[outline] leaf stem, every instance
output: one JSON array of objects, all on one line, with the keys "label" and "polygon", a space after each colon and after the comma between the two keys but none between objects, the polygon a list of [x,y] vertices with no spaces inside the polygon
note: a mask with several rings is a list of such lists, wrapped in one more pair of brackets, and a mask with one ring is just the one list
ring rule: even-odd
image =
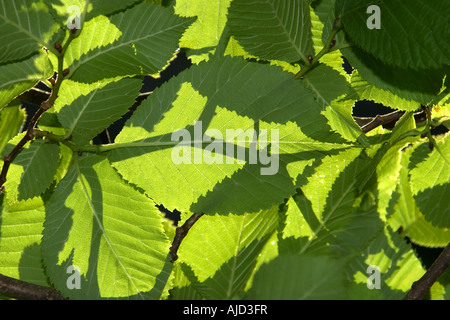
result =
[{"label": "leaf stem", "polygon": [[334,25],[332,30],[327,41],[321,51],[314,56],[310,62],[310,63],[305,66],[295,75],[295,79],[299,79],[303,77],[308,72],[317,64],[321,57],[330,52],[334,45],[335,45],[335,41],[334,38],[337,33],[341,28],[341,23],[339,18],[335,18]]}]

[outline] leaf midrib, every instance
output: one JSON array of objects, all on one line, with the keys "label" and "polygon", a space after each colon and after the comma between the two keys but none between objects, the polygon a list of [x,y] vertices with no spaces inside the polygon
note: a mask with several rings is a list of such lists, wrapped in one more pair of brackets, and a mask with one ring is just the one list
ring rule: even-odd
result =
[{"label": "leaf midrib", "polygon": [[0,19],[1,17],[6,23],[11,25],[20,31],[28,36],[39,44],[44,45],[46,44],[42,41],[43,40],[30,33],[30,32],[6,17],[7,16],[0,15]]},{"label": "leaf midrib", "polygon": [[[268,1],[268,3],[272,10],[272,12],[279,24],[283,30],[283,32],[286,36],[288,40],[291,44],[294,49],[295,49],[297,53],[305,63],[309,61],[308,60],[307,58],[300,49],[291,37],[290,34],[283,23],[282,22],[284,21],[280,20],[280,19],[275,8],[273,7],[273,3],[270,1]],[[305,26],[302,26],[302,30],[303,28]]]},{"label": "leaf midrib", "polygon": [[139,290],[133,279],[129,274],[127,270],[120,257],[116,251],[112,243],[106,233],[105,229],[104,229],[97,212],[91,199],[84,180],[79,164],[77,155],[74,158],[74,166],[76,170],[77,175],[77,179],[80,183],[82,189],[93,215],[104,238],[110,249],[114,255],[118,263],[121,267],[129,280],[134,287],[137,293],[142,297],[142,295]]},{"label": "leaf midrib", "polygon": [[[326,228],[326,225],[335,212],[337,208],[339,208],[341,204],[343,201],[355,186],[355,182],[351,182],[353,183],[348,184],[347,188],[342,192],[340,197],[339,198],[332,206],[329,211],[328,215],[322,219],[322,221],[310,237],[305,245],[301,250],[300,253],[304,253],[315,239],[319,232]],[[328,197],[330,196],[328,193]]]},{"label": "leaf midrib", "polygon": [[231,270],[231,274],[230,278],[228,282],[228,286],[226,295],[226,299],[230,299],[231,298],[233,283],[234,285],[234,279],[237,261],[238,258],[241,241],[241,237],[244,229],[246,217],[247,217],[247,214],[244,214],[244,215],[239,232],[235,251],[233,258],[233,264]]},{"label": "leaf midrib", "polygon": [[79,122],[80,119],[85,112],[86,108],[90,105],[90,103],[96,94],[98,90],[102,84],[102,82],[99,82],[96,89],[90,93],[90,95],[87,102],[83,105],[82,109],[80,110],[78,114],[75,118],[73,122],[66,135],[68,137],[73,134],[73,132],[75,128]]}]

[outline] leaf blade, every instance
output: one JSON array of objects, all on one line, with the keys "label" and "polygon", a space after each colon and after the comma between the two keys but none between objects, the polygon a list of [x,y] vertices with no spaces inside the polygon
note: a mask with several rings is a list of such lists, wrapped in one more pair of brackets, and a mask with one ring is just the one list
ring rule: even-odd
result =
[{"label": "leaf blade", "polygon": [[[450,7],[443,1],[430,1],[425,4],[419,0],[410,0],[407,4],[400,1],[379,2],[368,0],[363,1],[341,0],[336,3],[337,12],[340,16],[345,32],[360,46],[365,50],[386,63],[400,68],[425,69],[436,69],[450,63],[450,47],[448,40],[450,35],[448,25],[448,17],[450,13]],[[370,18],[367,12],[368,7],[374,3],[380,10],[381,29],[369,29],[366,24]],[[432,25],[428,22],[432,20]]]},{"label": "leaf blade", "polygon": [[[175,208],[181,211],[215,213],[240,213],[269,208],[278,203],[294,191],[293,177],[287,168],[291,163],[322,155],[335,149],[352,147],[336,134],[330,134],[326,118],[322,116],[311,92],[289,74],[275,67],[246,63],[240,59],[223,58],[205,63],[189,70],[160,88],[142,104],[117,137],[116,142],[123,144],[109,154],[110,161],[125,179],[145,190],[148,195],[171,210]],[[271,141],[274,146],[272,158],[265,162],[249,163],[250,152],[260,157],[267,152]],[[133,166],[141,166],[145,162],[150,170],[148,178],[128,170]],[[236,199],[232,206],[218,199],[226,193]],[[172,194],[175,189],[183,197],[176,197]],[[216,139],[216,150],[212,149],[212,139]],[[256,133],[256,145],[250,147],[254,137]],[[265,170],[273,170],[272,174],[261,174]],[[262,186],[257,192],[253,191],[254,186]],[[233,146],[233,153],[226,150]],[[257,83],[256,79],[266,79]],[[231,135],[226,131],[232,129]],[[275,90],[279,95],[272,94]]]},{"label": "leaf blade", "polygon": [[2,9],[0,12],[0,27],[2,31],[0,38],[0,61],[4,63],[25,58],[34,52],[39,50],[40,47],[45,46],[51,50],[54,50],[53,46],[48,45],[51,38],[56,32],[58,28],[58,24],[53,19],[43,1],[20,0],[22,1],[2,0]]},{"label": "leaf blade", "polygon": [[[169,242],[163,231],[162,221],[158,211],[150,200],[123,182],[117,174],[109,165],[105,157],[88,155],[73,164],[55,191],[55,196],[46,206],[47,217],[44,225],[43,242],[43,259],[49,271],[49,276],[57,288],[65,295],[75,298],[114,298],[122,297],[142,299],[146,297],[156,299],[167,294],[164,288],[170,273],[168,262]],[[71,265],[78,265],[80,273],[82,290],[71,290],[66,285],[66,269]]]},{"label": "leaf blade", "polygon": [[55,108],[59,121],[67,129],[66,136],[72,136],[72,141],[79,144],[87,143],[88,142],[128,111],[134,100],[138,95],[141,85],[141,81],[137,79],[130,79],[126,78],[115,82],[99,82],[91,84],[84,84],[68,80],[64,82],[60,90],[62,96],[55,101]]},{"label": "leaf blade", "polygon": [[[176,50],[182,33],[192,20],[175,16],[171,14],[170,10],[147,2],[143,2],[123,12],[115,14],[109,19],[103,16],[99,16],[85,23],[81,34],[73,40],[65,55],[65,65],[71,69],[70,77],[76,81],[92,83],[102,79],[137,75],[156,74],[167,64]],[[136,25],[135,21],[144,21],[144,25]]]},{"label": "leaf blade", "polygon": [[296,62],[301,60],[307,64],[309,55],[313,56],[314,52],[311,31],[311,24],[309,8],[309,2],[304,0],[283,1],[263,0],[254,0],[250,2],[244,0],[232,1],[229,12],[229,22],[231,34],[236,38],[246,51],[263,59],[270,60],[283,60],[289,62]]}]

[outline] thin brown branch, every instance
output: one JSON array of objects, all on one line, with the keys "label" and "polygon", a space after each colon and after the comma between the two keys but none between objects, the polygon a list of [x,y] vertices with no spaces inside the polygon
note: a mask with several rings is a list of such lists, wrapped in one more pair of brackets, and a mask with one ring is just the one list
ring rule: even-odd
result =
[{"label": "thin brown branch", "polygon": [[403,111],[398,110],[391,113],[386,114],[382,115],[377,115],[373,120],[366,124],[361,128],[364,133],[366,133],[376,128],[381,125],[384,125],[389,124],[393,122],[395,123],[397,121],[404,115],[404,111]]},{"label": "thin brown branch", "polygon": [[25,135],[9,154],[4,158],[4,163],[0,175],[0,193],[4,193],[4,184],[6,181],[6,177],[11,163],[28,141],[34,139],[36,126],[42,114],[52,107],[58,95],[59,89],[63,80],[65,75],[68,71],[68,69],[63,69],[64,59],[64,54],[74,37],[72,33],[71,34],[61,50],[58,50],[60,53],[58,57],[58,72],[57,79],[54,85],[50,95],[47,100],[43,101],[38,111],[34,115],[31,120],[28,126],[27,131]]},{"label": "thin brown branch", "polygon": [[177,252],[180,246],[182,241],[185,237],[186,236],[190,229],[198,220],[203,214],[204,213],[200,214],[194,213],[191,217],[186,220],[184,224],[176,229],[176,233],[171,246],[170,248],[171,262],[175,262],[178,258]]},{"label": "thin brown branch", "polygon": [[427,271],[418,281],[414,282],[410,290],[402,300],[422,300],[431,287],[438,279],[447,269],[450,265],[450,242],[430,267]]},{"label": "thin brown branch", "polygon": [[64,300],[65,298],[55,289],[43,286],[33,284],[26,282],[2,275],[0,275],[0,295],[11,298],[15,299],[24,300]]},{"label": "thin brown branch", "polygon": [[[361,117],[353,116],[356,123],[361,127],[363,132],[366,133],[378,127],[379,126],[383,126],[384,128],[392,130],[399,119],[404,115],[404,111],[398,110],[391,113],[386,114],[382,115],[378,115],[375,117]],[[421,123],[426,121],[426,115],[423,110],[418,112],[414,113],[414,117],[417,124]]]}]

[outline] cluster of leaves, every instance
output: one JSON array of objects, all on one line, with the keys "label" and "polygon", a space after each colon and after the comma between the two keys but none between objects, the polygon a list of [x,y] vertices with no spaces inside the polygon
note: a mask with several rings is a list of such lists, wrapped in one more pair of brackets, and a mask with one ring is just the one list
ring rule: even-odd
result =
[{"label": "cluster of leaves", "polygon": [[[426,247],[445,247],[450,241],[450,135],[430,136],[430,129],[441,124],[450,129],[450,107],[446,76],[450,60],[448,15],[450,7],[446,1],[304,0],[145,1],[55,0],[2,0],[0,14],[0,146],[3,160],[26,134],[20,133],[25,115],[17,96],[42,82],[52,86],[49,80],[57,70],[58,92],[53,106],[40,118],[32,140],[25,145],[10,164],[0,201],[0,274],[39,285],[53,287],[71,299],[125,298],[176,299],[345,299],[400,298],[426,272],[407,240]],[[244,160],[226,161],[229,156],[207,147],[213,141],[249,151],[249,141],[225,141],[204,135],[199,146],[181,146],[171,139],[172,133],[184,128],[193,134],[195,121],[202,121],[203,130],[216,129],[226,136],[227,129],[256,130],[259,140],[276,128],[279,140],[269,146],[258,143],[256,148],[278,150],[279,168],[275,175],[260,175],[263,164]],[[136,100],[145,75],[158,76],[180,49],[185,51],[194,65],[158,88],[135,110],[112,145],[93,145],[91,140],[126,113]],[[405,112],[392,131],[380,127],[365,134],[352,116],[352,108],[357,100],[372,100]],[[194,213],[204,213],[181,243],[177,260],[171,263],[169,251],[176,227],[160,213],[156,205],[181,212],[181,224]],[[81,10],[81,29],[74,32],[67,30],[68,6],[77,5]],[[372,4],[380,6],[382,29],[368,29],[366,8]],[[380,290],[367,289],[367,266],[376,265],[381,273]],[[440,279],[431,289],[431,298],[449,297],[450,281]],[[79,290],[67,285],[69,266],[76,265],[82,281]],[[174,164],[172,154],[192,155],[191,163]],[[343,70],[343,55],[354,68],[350,76]],[[413,114],[426,109],[427,120],[418,123]],[[197,153],[202,152],[203,162],[193,161]]]}]

